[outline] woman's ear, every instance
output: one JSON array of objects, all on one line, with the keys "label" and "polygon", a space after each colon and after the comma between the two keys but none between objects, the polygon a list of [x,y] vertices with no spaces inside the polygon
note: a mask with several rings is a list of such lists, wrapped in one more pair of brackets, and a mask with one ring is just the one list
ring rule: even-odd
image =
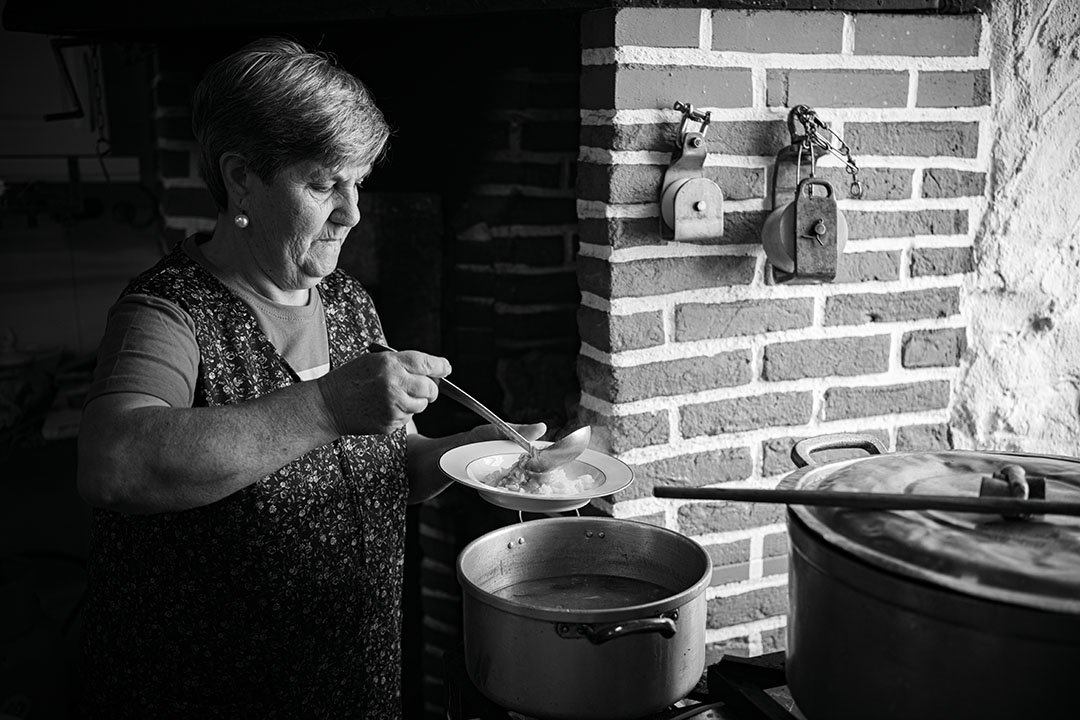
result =
[{"label": "woman's ear", "polygon": [[242,199],[249,193],[250,170],[245,159],[241,155],[234,153],[224,153],[219,160],[220,169],[227,193],[231,201],[242,207]]}]

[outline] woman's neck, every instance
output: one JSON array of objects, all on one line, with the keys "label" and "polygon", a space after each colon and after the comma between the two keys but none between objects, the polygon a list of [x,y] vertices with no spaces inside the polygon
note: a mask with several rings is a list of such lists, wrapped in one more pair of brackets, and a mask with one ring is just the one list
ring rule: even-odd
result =
[{"label": "woman's neck", "polygon": [[279,304],[294,306],[306,306],[312,297],[310,288],[292,289],[283,288],[276,283],[271,276],[260,268],[248,250],[245,242],[229,229],[224,231],[221,221],[209,239],[198,247],[203,256],[224,281],[233,283],[248,291]]}]

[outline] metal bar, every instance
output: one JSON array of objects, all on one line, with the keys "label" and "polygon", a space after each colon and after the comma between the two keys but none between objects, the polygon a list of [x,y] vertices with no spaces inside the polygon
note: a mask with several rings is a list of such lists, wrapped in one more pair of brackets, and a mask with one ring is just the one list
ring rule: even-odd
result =
[{"label": "metal bar", "polygon": [[670,486],[654,486],[653,496],[664,498],[691,499],[778,503],[793,505],[837,507],[882,510],[939,510],[1010,515],[1029,514],[1046,514],[1080,516],[1080,502],[1023,499],[1002,497],[962,497],[958,496],[802,490],[778,490],[737,488],[679,487]]}]

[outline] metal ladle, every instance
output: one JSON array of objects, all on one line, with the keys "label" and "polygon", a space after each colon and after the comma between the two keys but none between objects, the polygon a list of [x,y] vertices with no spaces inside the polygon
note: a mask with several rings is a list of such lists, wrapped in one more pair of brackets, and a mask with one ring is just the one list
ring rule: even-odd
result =
[{"label": "metal ladle", "polygon": [[[536,446],[495,413],[451,381],[444,377],[436,380],[441,393],[476,413],[498,428],[505,436],[529,453],[530,459],[524,464],[527,470],[540,474],[548,473],[576,459],[587,447],[591,438],[591,427],[587,425],[577,429],[547,446]],[[370,352],[395,352],[392,348],[378,343],[371,343],[368,348]]]}]

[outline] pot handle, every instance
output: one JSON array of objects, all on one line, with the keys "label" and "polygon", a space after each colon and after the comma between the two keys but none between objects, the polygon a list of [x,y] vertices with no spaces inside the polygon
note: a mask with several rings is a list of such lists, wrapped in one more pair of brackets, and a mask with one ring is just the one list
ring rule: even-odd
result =
[{"label": "pot handle", "polygon": [[871,435],[855,433],[838,433],[799,440],[791,449],[791,458],[797,467],[803,467],[816,464],[811,457],[814,452],[836,449],[862,449],[871,455],[887,453],[887,449],[879,439]]},{"label": "pot handle", "polygon": [[619,637],[628,635],[655,632],[666,638],[672,638],[676,633],[675,617],[661,616],[654,618],[642,618],[594,627],[590,625],[567,626],[561,625],[558,629],[560,635],[564,637],[585,637],[594,645],[602,644]]}]

